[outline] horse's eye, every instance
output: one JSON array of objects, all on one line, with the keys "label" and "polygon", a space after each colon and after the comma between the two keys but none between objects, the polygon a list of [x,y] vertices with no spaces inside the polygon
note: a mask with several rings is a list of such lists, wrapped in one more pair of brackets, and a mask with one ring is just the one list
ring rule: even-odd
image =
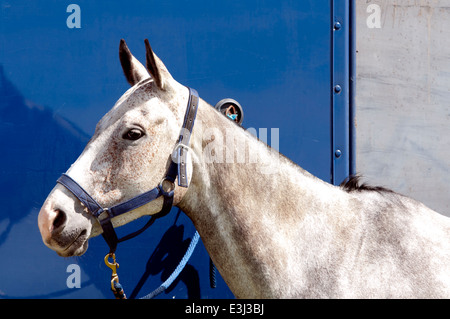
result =
[{"label": "horse's eye", "polygon": [[133,140],[131,141],[137,140],[144,136],[144,134],[141,130],[137,129],[130,129],[130,130],[126,132],[123,136],[123,138],[129,140]]}]

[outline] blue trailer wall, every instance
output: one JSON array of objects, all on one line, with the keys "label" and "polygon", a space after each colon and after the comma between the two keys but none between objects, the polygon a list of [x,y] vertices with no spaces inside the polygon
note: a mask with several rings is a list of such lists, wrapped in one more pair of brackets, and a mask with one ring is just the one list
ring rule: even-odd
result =
[{"label": "blue trailer wall", "polygon": [[[270,128],[279,128],[279,151],[322,180],[338,184],[351,172],[351,90],[348,73],[351,69],[349,1],[312,0],[308,1],[269,0],[265,1],[95,1],[79,0],[75,2],[80,10],[79,20],[74,21],[69,1],[1,1],[0,16],[0,165],[0,298],[110,298],[109,282],[110,272],[102,260],[108,249],[101,237],[91,239],[87,254],[77,258],[60,258],[42,243],[37,225],[37,217],[40,207],[61,173],[66,171],[79,155],[94,131],[96,123],[129,87],[123,76],[118,57],[119,40],[124,37],[134,56],[145,62],[144,38],[148,38],[154,50],[179,82],[196,89],[202,98],[213,105],[222,98],[231,97],[240,102],[245,112],[244,127],[267,128],[269,145],[275,137]],[[136,239],[119,245],[117,253],[120,265],[119,275],[129,297],[140,297],[154,289],[171,274],[182,257],[195,231],[189,219],[174,208],[172,213]],[[210,288],[208,275],[209,256],[200,242],[188,264],[174,284],[158,298],[233,298],[220,276],[215,290]],[[144,221],[137,221],[118,230],[124,234],[139,227]],[[72,287],[79,266],[80,288]]]}]

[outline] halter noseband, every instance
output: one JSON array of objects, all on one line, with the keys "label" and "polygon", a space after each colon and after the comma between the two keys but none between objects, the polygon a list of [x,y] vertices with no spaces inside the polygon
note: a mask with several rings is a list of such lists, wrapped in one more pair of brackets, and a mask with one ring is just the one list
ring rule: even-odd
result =
[{"label": "halter noseband", "polygon": [[[73,179],[64,173],[56,182],[67,188],[77,199],[81,201],[92,215],[99,221],[103,231],[102,235],[110,248],[110,254],[115,252],[118,243],[132,238],[136,236],[152,225],[156,218],[162,217],[168,214],[172,208],[175,185],[173,184],[178,176],[178,185],[182,187],[188,187],[187,165],[186,164],[188,147],[190,138],[195,120],[199,102],[199,96],[196,90],[189,88],[189,99],[183,123],[178,140],[173,153],[176,153],[176,163],[172,160],[166,171],[165,175],[159,184],[151,190],[126,201],[109,208],[104,208],[99,204]],[[112,224],[111,219],[118,216],[133,210],[155,200],[162,196],[163,198],[163,206],[160,212],[154,214],[144,227],[133,233],[119,239]],[[171,184],[167,188],[167,182]]]}]

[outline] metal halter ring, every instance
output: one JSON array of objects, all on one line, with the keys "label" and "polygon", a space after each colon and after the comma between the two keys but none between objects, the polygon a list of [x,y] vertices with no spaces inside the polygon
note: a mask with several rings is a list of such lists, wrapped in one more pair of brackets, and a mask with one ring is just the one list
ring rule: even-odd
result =
[{"label": "metal halter ring", "polygon": [[[159,186],[158,186],[163,196],[169,197],[173,196],[173,194],[175,187],[175,183],[172,181],[166,178],[163,178],[159,184]],[[171,183],[169,188],[165,187],[165,182]]]}]

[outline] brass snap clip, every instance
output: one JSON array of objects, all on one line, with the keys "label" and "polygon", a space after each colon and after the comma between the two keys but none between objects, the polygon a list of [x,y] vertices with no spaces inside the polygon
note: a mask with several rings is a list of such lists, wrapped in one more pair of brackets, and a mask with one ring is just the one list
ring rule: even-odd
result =
[{"label": "brass snap clip", "polygon": [[[119,265],[116,261],[115,255],[114,253],[110,253],[105,256],[104,260],[106,265],[107,266],[112,270],[111,281],[111,289],[113,292],[116,299],[126,299],[126,296],[122,287],[120,283],[119,282],[119,278],[117,273],[117,269]],[[109,258],[112,258],[113,263],[109,261]]]},{"label": "brass snap clip", "polygon": [[[111,288],[114,292],[115,291],[114,284],[114,282],[119,282],[118,274],[117,273],[117,269],[119,266],[119,265],[116,261],[115,255],[114,253],[110,254],[110,253],[106,255],[104,259],[106,266],[107,266],[112,270],[111,281]],[[109,260],[110,256],[111,257],[113,261],[112,264]]]}]

